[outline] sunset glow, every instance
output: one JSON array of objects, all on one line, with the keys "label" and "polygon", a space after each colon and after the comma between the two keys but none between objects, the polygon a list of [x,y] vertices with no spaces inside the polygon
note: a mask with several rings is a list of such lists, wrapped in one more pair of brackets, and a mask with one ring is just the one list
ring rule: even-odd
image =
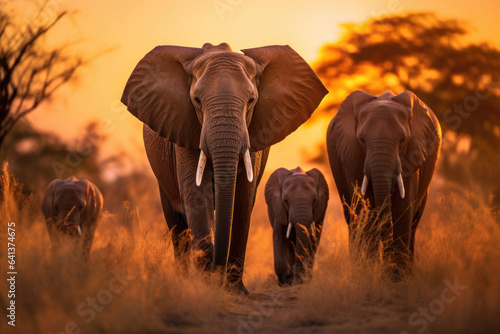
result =
[{"label": "sunset glow", "polygon": [[500,304],[500,177],[497,171],[500,160],[500,1],[413,0],[185,0],[108,1],[24,0],[0,3],[0,267],[10,279],[0,281],[1,333],[431,333],[491,333],[498,331]]}]

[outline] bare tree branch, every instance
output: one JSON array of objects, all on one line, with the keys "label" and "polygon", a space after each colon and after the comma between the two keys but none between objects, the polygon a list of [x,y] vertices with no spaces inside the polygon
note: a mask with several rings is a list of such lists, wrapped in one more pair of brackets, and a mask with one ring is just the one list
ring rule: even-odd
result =
[{"label": "bare tree branch", "polygon": [[0,146],[6,136],[19,119],[24,117],[35,110],[43,103],[49,100],[58,89],[75,78],[75,74],[79,68],[94,59],[97,55],[87,59],[77,56],[66,55],[70,45],[64,45],[50,49],[46,48],[43,44],[43,38],[65,17],[74,13],[63,10],[54,12],[50,11],[51,15],[47,20],[49,10],[45,1],[41,6],[31,22],[20,23],[13,11],[9,11],[6,6],[0,7]]}]

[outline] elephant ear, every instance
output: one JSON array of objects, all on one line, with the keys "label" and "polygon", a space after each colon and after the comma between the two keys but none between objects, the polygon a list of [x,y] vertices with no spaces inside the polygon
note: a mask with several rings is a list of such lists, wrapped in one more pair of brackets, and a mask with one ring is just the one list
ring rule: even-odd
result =
[{"label": "elephant ear", "polygon": [[281,185],[284,179],[288,176],[292,174],[292,172],[284,168],[279,168],[271,174],[266,185],[265,190],[265,197],[266,203],[268,207],[268,213],[270,221],[273,226],[277,223],[281,224],[286,226],[288,222],[288,215],[286,209],[283,205],[281,194]]},{"label": "elephant ear", "polygon": [[55,217],[56,217],[56,215],[54,207],[54,193],[57,187],[65,181],[58,179],[57,180],[53,180],[47,187],[44,193],[41,208],[42,208],[42,212],[45,218],[48,219]]},{"label": "elephant ear", "polygon": [[253,59],[261,72],[259,79],[258,90],[259,96],[253,112],[252,120],[249,127],[250,142],[252,151],[260,151],[282,140],[308,119],[328,92],[308,63],[289,46],[267,46],[263,47],[241,50],[245,55]]},{"label": "elephant ear", "polygon": [[205,49],[174,46],[158,46],[148,53],[137,65],[129,78],[124,90],[121,100],[128,108],[131,113],[161,136],[182,147],[190,149],[199,149],[201,127],[190,99],[189,75],[186,69],[192,60],[202,53]]},{"label": "elephant ear", "polygon": [[323,222],[327,207],[329,198],[329,190],[327,182],[324,176],[318,169],[314,168],[305,173],[312,177],[316,180],[318,186],[317,191],[317,197],[315,205],[313,209],[313,221],[319,224]]},{"label": "elephant ear", "polygon": [[357,119],[357,115],[360,108],[367,103],[375,99],[377,97],[359,90],[350,94],[341,104],[336,115],[329,126],[327,141],[329,145],[333,145],[341,166],[360,166],[363,168],[365,156],[365,152],[359,143],[356,133]]},{"label": "elephant ear", "polygon": [[441,142],[441,129],[438,121],[431,109],[414,94],[410,91],[406,91],[392,98],[393,100],[409,108],[411,115],[411,137],[405,154],[402,158],[402,170],[403,176],[408,176],[412,174],[424,164],[428,158],[433,157],[439,154]]}]

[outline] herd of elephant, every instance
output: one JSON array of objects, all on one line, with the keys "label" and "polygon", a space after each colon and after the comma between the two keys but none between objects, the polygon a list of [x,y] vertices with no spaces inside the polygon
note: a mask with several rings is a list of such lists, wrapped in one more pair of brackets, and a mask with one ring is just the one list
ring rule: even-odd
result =
[{"label": "herd of elephant", "polygon": [[[312,68],[290,46],[269,46],[233,52],[226,42],[217,46],[207,43],[202,48],[159,46],[150,51],[136,66],[126,84],[121,100],[132,114],[144,123],[143,134],[147,157],[158,182],[161,204],[171,236],[176,261],[182,266],[194,262],[199,269],[219,272],[227,289],[248,295],[242,280],[251,214],[259,184],[263,175],[271,146],[282,140],[308,119],[328,92]],[[441,145],[441,129],[436,117],[429,107],[409,90],[397,95],[387,92],[378,97],[356,90],[344,100],[328,128],[326,142],[331,169],[342,204],[350,235],[355,232],[354,219],[362,208],[356,200],[357,196],[366,199],[370,210],[378,213],[369,216],[365,229],[360,232],[361,244],[373,256],[386,264],[393,280],[411,271],[414,256],[415,232],[425,206],[430,182],[436,167]],[[320,239],[330,192],[324,176],[317,168],[305,172],[298,167],[292,170],[280,168],[273,172],[265,186],[265,197],[273,233],[274,268],[280,284],[298,284],[311,275],[314,258]],[[42,207],[53,248],[63,237],[72,242],[84,258],[88,258],[103,202],[99,189],[92,182],[71,177],[65,180],[54,180],[45,191]]]}]

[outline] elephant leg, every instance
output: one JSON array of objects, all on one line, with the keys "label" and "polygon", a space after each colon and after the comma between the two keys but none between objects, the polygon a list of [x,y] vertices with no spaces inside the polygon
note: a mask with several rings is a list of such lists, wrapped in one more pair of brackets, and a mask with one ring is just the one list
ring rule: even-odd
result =
[{"label": "elephant leg", "polygon": [[278,226],[274,226],[273,231],[273,242],[274,264],[274,269],[276,274],[278,278],[278,282],[280,285],[289,284],[293,283],[293,271],[291,270],[290,259],[290,243],[286,236],[286,230],[287,226],[280,225]]},{"label": "elephant leg", "polygon": [[242,280],[243,276],[245,256],[249,230],[251,212],[253,207],[255,197],[250,188],[244,172],[238,174],[234,208],[232,229],[227,271],[227,279],[230,286],[231,287],[248,295],[248,291],[245,287]]},{"label": "elephant leg", "polygon": [[[415,244],[416,226],[414,229],[413,226],[411,231],[410,248],[410,261],[412,265],[415,261],[415,251],[414,253]],[[413,222],[412,226],[418,225],[414,223]]]},{"label": "elephant leg", "polygon": [[400,280],[405,275],[411,272],[411,263],[410,244],[412,231],[411,230],[411,221],[407,219],[401,219],[393,224],[393,240],[388,246],[384,247],[384,251],[383,255],[384,259],[384,264],[387,268],[391,276],[394,280]]},{"label": "elephant leg", "polygon": [[316,226],[316,235],[315,239],[311,234],[311,242],[312,248],[311,250],[312,254],[311,259],[308,264],[308,268],[309,274],[310,276],[312,274],[312,270],[314,266],[315,257],[318,249],[321,236],[323,227],[323,222],[319,222]]},{"label": "elephant leg", "polygon": [[83,236],[82,245],[82,253],[84,261],[88,261],[90,255],[90,251],[93,243],[93,240],[98,221],[94,218],[91,218],[91,219],[85,222],[85,226],[83,226],[82,231]]},{"label": "elephant leg", "polygon": [[252,162],[252,167],[254,171],[254,179],[252,183],[248,182],[244,165],[243,160],[239,160],[235,196],[230,248],[228,260],[228,273],[227,277],[229,285],[248,296],[248,291],[243,283],[243,276],[245,256],[248,238],[251,214],[255,201],[257,187],[261,180],[269,152],[269,148],[263,151],[251,154]]},{"label": "elephant leg", "polygon": [[[296,248],[293,242],[291,242],[288,240],[287,239],[288,245],[288,260],[289,266],[290,268],[294,268],[296,264]],[[295,237],[295,232],[292,228],[292,231],[290,235],[290,239],[294,239]],[[295,270],[291,271],[294,272],[294,271]]]},{"label": "elephant leg", "polygon": [[392,198],[392,217],[393,221],[392,228],[392,239],[384,248],[383,256],[384,258],[384,264],[391,278],[396,281],[400,280],[412,272],[412,264],[411,241],[413,237],[413,225],[415,214],[414,201],[412,201],[417,195],[417,190],[411,178],[406,185],[406,196],[404,200],[399,197]]},{"label": "elephant leg", "polygon": [[51,243],[51,247],[54,252],[60,247],[61,241],[61,233],[55,225],[54,227],[55,221],[52,219],[46,219],[45,222],[47,230]]},{"label": "elephant leg", "polygon": [[177,146],[175,148],[177,161],[176,165],[177,177],[177,181],[179,185],[180,197],[183,204],[185,215],[184,217],[187,222],[186,228],[190,228],[192,240],[192,248],[196,266],[205,270],[209,270],[211,266],[213,258],[213,245],[211,227],[214,221],[214,194],[212,178],[213,172],[213,168],[211,163],[207,162],[204,172],[201,185],[196,187],[196,173],[199,157],[199,151],[185,149]]},{"label": "elephant leg", "polygon": [[178,263],[185,267],[189,264],[189,254],[191,247],[190,235],[185,217],[180,213],[174,211],[165,193],[160,186],[160,197],[165,219],[171,235],[172,243],[174,250],[174,257]]},{"label": "elephant leg", "polygon": [[352,224],[353,235],[352,242],[354,246],[353,249],[355,255],[364,257],[365,258],[376,261],[379,257],[380,253],[380,241],[381,237],[380,218],[368,216],[359,217],[359,215]]},{"label": "elephant leg", "polygon": [[413,264],[415,257],[415,237],[418,224],[421,218],[426,204],[428,192],[427,191],[422,200],[419,208],[414,216],[411,229],[410,251],[411,261]]},{"label": "elephant leg", "polygon": [[174,144],[161,137],[144,123],[143,129],[144,145],[151,168],[158,181],[161,202],[165,219],[171,235],[175,258],[177,262],[186,265],[189,261],[189,252],[191,248],[190,237],[186,218],[181,212],[181,202],[176,166],[178,160]]},{"label": "elephant leg", "polygon": [[350,255],[355,258],[360,256],[371,259],[377,259],[379,255],[380,243],[380,225],[381,219],[379,218],[385,214],[383,213],[378,214],[372,210],[368,211],[366,208],[367,203],[363,201],[368,199],[357,199],[353,196],[358,196],[353,193],[350,197],[354,199],[350,202],[350,206],[343,205],[348,224]]}]

